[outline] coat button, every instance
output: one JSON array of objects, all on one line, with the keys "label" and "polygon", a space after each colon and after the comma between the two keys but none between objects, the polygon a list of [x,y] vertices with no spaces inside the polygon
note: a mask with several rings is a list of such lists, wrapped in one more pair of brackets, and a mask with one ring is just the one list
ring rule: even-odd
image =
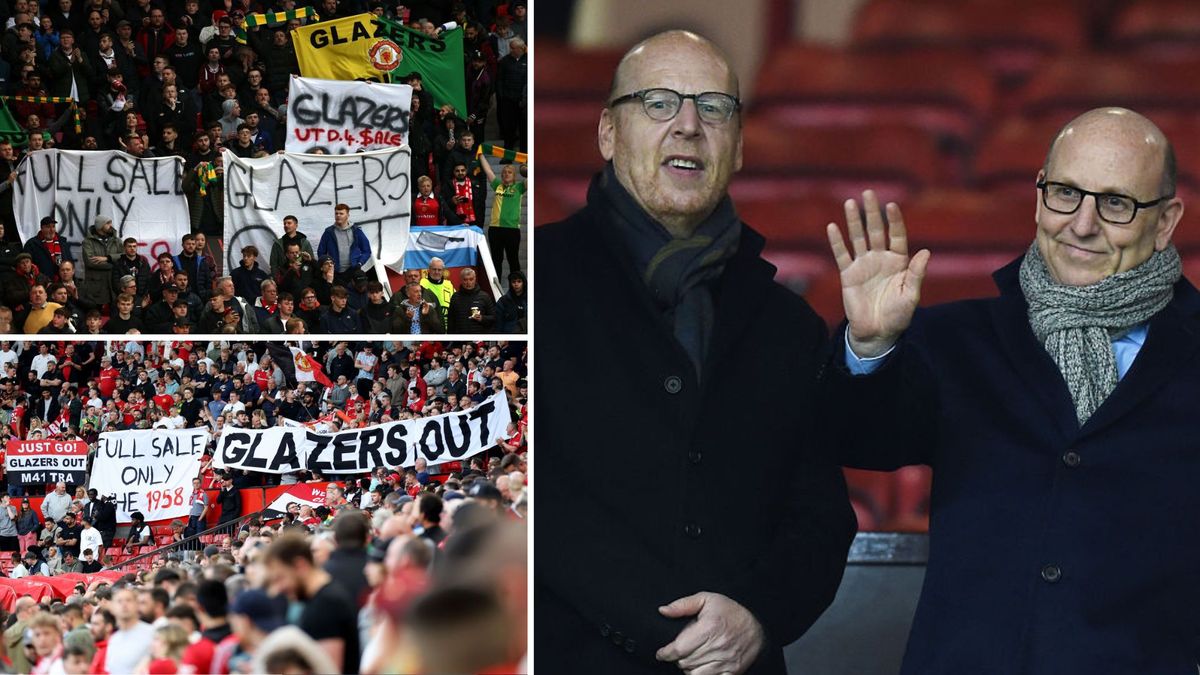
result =
[{"label": "coat button", "polygon": [[1047,565],[1041,570],[1041,575],[1044,580],[1049,583],[1055,583],[1059,581],[1062,575],[1061,570],[1057,565]]},{"label": "coat button", "polygon": [[626,652],[631,654],[635,651],[636,647],[636,643],[634,639],[629,639],[624,642],[623,648]]},{"label": "coat button", "polygon": [[702,460],[702,455],[701,451],[697,450],[692,450],[688,452],[688,457],[689,461],[693,464],[700,464]]},{"label": "coat button", "polygon": [[600,635],[605,638],[606,638],[611,634],[612,630],[610,625],[604,624],[600,629]]},{"label": "coat button", "polygon": [[691,538],[699,538],[702,532],[701,527],[695,523],[689,523],[684,526],[684,534]]},{"label": "coat button", "polygon": [[1077,452],[1073,451],[1068,451],[1063,455],[1062,460],[1067,467],[1074,468],[1079,466],[1081,462],[1081,456]]},{"label": "coat button", "polygon": [[678,394],[682,389],[683,384],[682,380],[679,376],[671,375],[664,379],[664,389],[670,394]]},{"label": "coat button", "polygon": [[614,645],[619,646],[623,644],[625,638],[622,633],[618,631],[611,634],[611,639]]}]

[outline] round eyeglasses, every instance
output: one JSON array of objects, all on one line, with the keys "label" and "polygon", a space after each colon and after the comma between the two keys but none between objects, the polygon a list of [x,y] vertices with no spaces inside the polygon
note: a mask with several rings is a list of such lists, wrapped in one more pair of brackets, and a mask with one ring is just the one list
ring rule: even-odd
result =
[{"label": "round eyeglasses", "polygon": [[1151,201],[1141,202],[1132,197],[1123,194],[1093,192],[1059,182],[1040,181],[1035,185],[1042,193],[1043,205],[1049,210],[1063,214],[1073,214],[1079,209],[1085,197],[1090,196],[1094,198],[1100,218],[1110,224],[1125,225],[1133,221],[1139,209],[1150,208],[1174,197],[1174,194],[1165,195]]},{"label": "round eyeglasses", "polygon": [[727,123],[736,111],[740,110],[740,99],[722,92],[705,92],[697,94],[683,94],[667,88],[651,88],[641,90],[615,98],[609,103],[609,107],[639,99],[647,116],[656,121],[669,121],[675,118],[681,109],[684,100],[691,99],[695,104],[700,119],[706,123],[714,125]]}]

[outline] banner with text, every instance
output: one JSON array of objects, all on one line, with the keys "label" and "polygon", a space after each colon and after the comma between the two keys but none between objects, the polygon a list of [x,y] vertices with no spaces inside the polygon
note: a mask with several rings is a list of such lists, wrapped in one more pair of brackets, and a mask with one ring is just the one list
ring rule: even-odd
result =
[{"label": "banner with text", "polygon": [[[190,214],[182,185],[183,161],[180,157],[140,158],[118,151],[78,151],[51,149],[32,152],[17,167],[18,178],[13,185],[13,208],[19,235],[23,241],[38,235],[41,217],[52,215],[58,220],[57,231],[76,261],[82,260],[81,247],[87,231],[93,224],[97,215],[109,216],[121,238],[134,237],[140,241],[139,252],[152,261],[162,251],[178,251],[181,238],[191,230]],[[42,270],[44,274],[52,275],[53,271]]]},{"label": "banner with text", "polygon": [[9,440],[6,445],[5,466],[7,481],[10,485],[42,485],[56,483],[61,481],[74,485],[84,485],[87,479],[86,474],[88,451],[88,444],[83,441],[29,441]]},{"label": "banner with text", "polygon": [[434,37],[385,18],[363,13],[302,26],[291,32],[301,76],[334,80],[363,80],[396,81],[413,72],[421,74],[424,89],[431,95],[435,109],[449,104],[462,119],[467,116],[463,28],[454,28]]},{"label": "banner with text", "polygon": [[324,230],[334,223],[334,205],[345,202],[350,208],[350,221],[367,235],[373,256],[385,264],[400,264],[408,238],[411,206],[409,176],[411,154],[407,145],[403,147],[344,155],[280,153],[256,159],[242,159],[227,150],[223,151],[225,171],[224,231],[227,269],[235,269],[240,264],[242,247],[253,244],[261,251],[270,251],[275,239],[284,234],[283,219],[290,214],[297,217],[300,229],[317,249]]},{"label": "banner with text", "polygon": [[394,468],[411,467],[420,456],[431,466],[467,458],[494,446],[498,440],[506,437],[507,427],[511,420],[506,395],[501,391],[468,410],[326,434],[295,427],[276,427],[266,430],[226,429],[218,442],[213,464],[218,469],[244,469],[269,473],[289,473],[307,469],[324,475],[366,473],[379,466]]},{"label": "banner with text", "polygon": [[308,505],[314,509],[326,503],[326,484],[323,482],[319,484],[305,483],[296,484],[274,499],[264,510],[262,517],[264,522],[282,518],[291,504]]},{"label": "banner with text", "polygon": [[89,487],[97,489],[99,495],[114,495],[119,523],[131,522],[130,514],[135,511],[143,512],[147,521],[187,517],[192,479],[198,475],[202,456],[208,443],[209,432],[206,428],[195,429],[175,429],[135,430],[101,433],[96,444],[96,453]]},{"label": "banner with text", "polygon": [[290,85],[286,150],[295,153],[321,152],[336,155],[397,147],[407,144],[413,88],[409,85],[368,82],[328,80],[293,76]]}]

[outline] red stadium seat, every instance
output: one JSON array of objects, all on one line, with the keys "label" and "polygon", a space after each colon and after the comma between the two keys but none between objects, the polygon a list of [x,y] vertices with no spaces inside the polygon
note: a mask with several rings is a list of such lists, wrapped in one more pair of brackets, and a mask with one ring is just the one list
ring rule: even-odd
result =
[{"label": "red stadium seat", "polygon": [[1142,57],[1155,60],[1188,60],[1200,55],[1200,6],[1189,0],[1141,0],[1127,5],[1113,18],[1110,33],[1111,44],[1121,51],[1131,51]]},{"label": "red stadium seat", "polygon": [[974,161],[973,174],[977,185],[982,189],[1010,194],[1015,197],[1026,196],[1029,201],[1025,212],[1032,214],[1036,177],[1042,166],[1051,142],[1062,126],[1082,110],[1074,113],[1030,119],[1019,117],[1006,118],[988,131],[980,140]]},{"label": "red stadium seat", "polygon": [[[874,523],[882,523],[889,515],[893,498],[892,491],[892,478],[890,473],[847,468],[844,472],[852,502],[857,502],[867,508]],[[862,522],[860,522],[860,529],[867,529]]]},{"label": "red stadium seat", "polygon": [[[607,98],[612,78],[623,51],[576,49],[553,40],[539,39],[537,55],[537,109],[535,118],[539,127],[564,122],[570,123],[581,117],[597,120]],[[539,153],[543,147],[538,143]]]},{"label": "red stadium seat", "polygon": [[1020,197],[1005,193],[990,193],[971,190],[937,190],[923,192],[914,199],[900,205],[910,239],[910,251],[914,253],[921,248],[930,248],[935,255],[957,251],[1005,253],[1015,257],[1027,248],[1035,237],[1034,206],[1035,190],[1028,184]]},{"label": "red stadium seat", "polygon": [[786,126],[842,126],[865,127],[902,122],[963,144],[968,144],[995,107],[997,95],[995,82],[983,66],[963,59],[961,54],[940,52],[887,54],[859,53],[831,48],[792,44],[772,53],[760,69],[754,100],[756,114],[775,120]]},{"label": "red stadium seat", "polygon": [[1032,72],[1047,56],[1081,48],[1086,41],[1086,21],[1079,9],[1067,3],[1046,3],[1040,0],[952,2],[941,0],[873,0],[859,10],[854,21],[853,40],[856,47],[890,51],[909,50],[919,48],[955,48],[979,54],[992,72],[1003,81],[1019,80]]},{"label": "red stadium seat", "polygon": [[1200,66],[1200,57],[1179,61],[1161,62],[1132,58],[1126,54],[1089,54],[1082,53],[1063,56],[1050,62],[1033,76],[1016,100],[1018,111],[1026,117],[1058,117],[1065,120],[1087,109],[1112,105],[1128,107],[1148,115],[1165,112],[1193,113],[1200,104],[1200,80],[1194,76]]},{"label": "red stadium seat", "polygon": [[872,187],[886,199],[904,199],[922,189],[954,180],[958,177],[942,163],[937,142],[930,135],[912,127],[885,125],[861,128],[829,127],[786,128],[761,118],[747,120],[744,129],[744,164],[742,173],[732,191],[736,199],[751,196],[773,197],[819,195],[830,195],[840,198],[857,195],[865,188]]}]

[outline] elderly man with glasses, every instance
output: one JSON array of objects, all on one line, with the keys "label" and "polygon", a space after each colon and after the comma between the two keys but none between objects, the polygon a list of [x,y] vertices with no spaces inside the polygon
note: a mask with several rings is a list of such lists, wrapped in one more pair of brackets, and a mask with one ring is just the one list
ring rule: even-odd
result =
[{"label": "elderly man with glasses", "polygon": [[[539,528],[554,535],[536,541],[536,663],[549,672],[594,673],[783,673],[783,646],[800,636],[832,600],[840,581],[855,524],[838,468],[816,458],[815,384],[826,338],[825,325],[801,299],[772,280],[776,269],[760,257],[765,240],[738,219],[727,189],[743,158],[738,82],[723,54],[704,37],[672,30],[636,45],[621,61],[599,121],[599,149],[608,164],[590,185],[587,206],[564,222],[538,228],[538,307],[553,309],[536,313],[539,464]],[[579,387],[580,366],[592,356],[611,364],[614,383]],[[594,427],[597,411],[618,411],[622,427],[634,431],[619,443]],[[759,368],[734,368],[730,365],[755,356],[765,359]],[[599,462],[623,469],[597,473]]]},{"label": "elderly man with glasses", "polygon": [[1108,108],[1088,111],[1061,128],[1029,193],[1037,222],[1034,240],[1024,255],[994,274],[1000,296],[916,310],[929,251],[909,257],[905,225],[897,205],[886,206],[886,221],[873,194],[864,194],[866,229],[854,201],[846,202],[849,249],[835,223],[827,229],[841,277],[848,328],[836,338],[836,359],[826,370],[826,418],[855,442],[838,457],[848,465],[885,471],[913,463],[933,466],[929,562],[902,673],[1195,673],[1200,657],[1200,540],[1190,528],[1200,507],[1197,399],[1200,391],[1200,293],[1183,277],[1180,257],[1170,240],[1185,210],[1175,191],[1175,161],[1170,142],[1150,120],[1128,109]]}]

